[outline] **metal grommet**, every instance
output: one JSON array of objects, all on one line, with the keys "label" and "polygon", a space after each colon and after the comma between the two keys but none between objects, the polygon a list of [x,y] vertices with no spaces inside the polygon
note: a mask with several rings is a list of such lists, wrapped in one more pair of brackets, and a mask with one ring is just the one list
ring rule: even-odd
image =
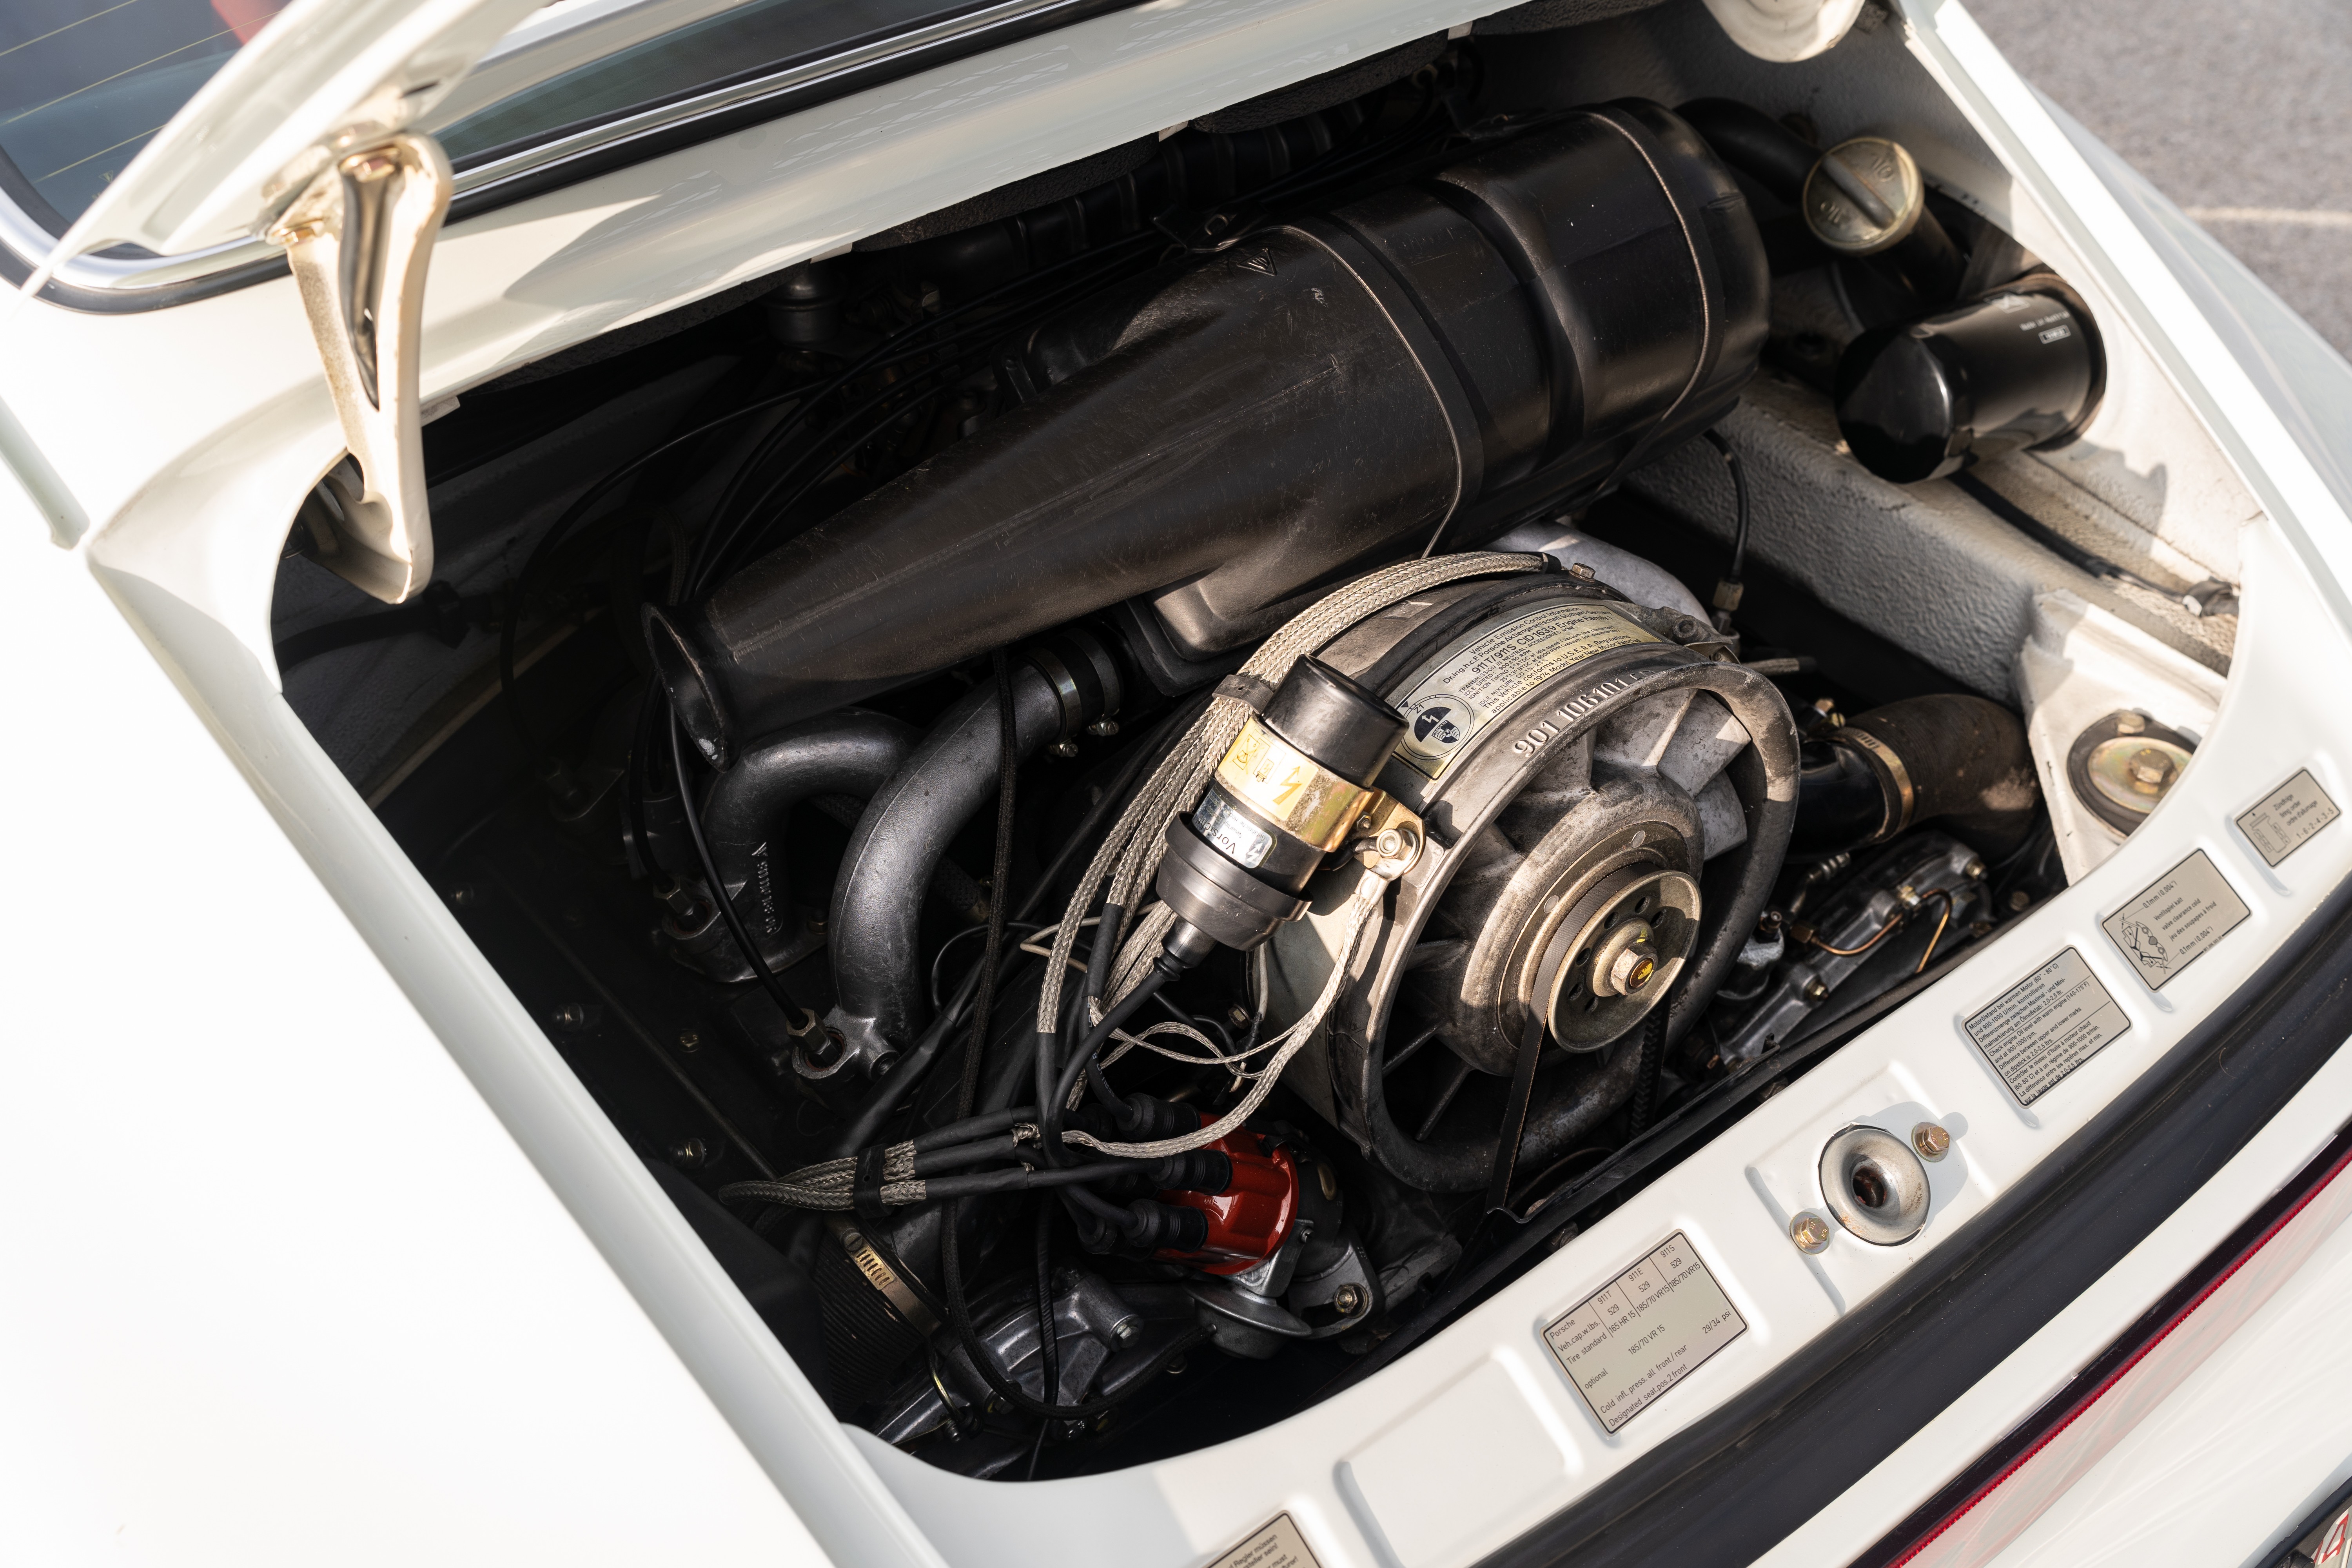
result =
[{"label": "metal grommet", "polygon": [[1930,1203],[1926,1168],[1909,1143],[1878,1127],[1849,1126],[1828,1142],[1819,1162],[1819,1176],[1823,1201],[1839,1223],[1857,1238],[1881,1247],[1906,1242],[1924,1226]]}]

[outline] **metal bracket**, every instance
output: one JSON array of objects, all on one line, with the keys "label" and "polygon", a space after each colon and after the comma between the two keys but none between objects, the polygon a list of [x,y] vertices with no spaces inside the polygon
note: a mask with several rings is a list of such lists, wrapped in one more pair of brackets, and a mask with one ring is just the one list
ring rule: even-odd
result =
[{"label": "metal bracket", "polygon": [[1426,841],[1426,829],[1419,815],[1383,792],[1375,792],[1353,825],[1355,858],[1384,882],[1394,883],[1416,864]]},{"label": "metal bracket", "polygon": [[313,179],[265,236],[286,250],[358,474],[358,482],[336,485],[330,550],[320,551],[320,562],[377,598],[398,605],[423,590],[432,576],[433,545],[422,464],[419,381],[422,301],[432,247],[448,207],[452,187],[451,165],[436,142],[427,135],[400,133],[341,157]]}]

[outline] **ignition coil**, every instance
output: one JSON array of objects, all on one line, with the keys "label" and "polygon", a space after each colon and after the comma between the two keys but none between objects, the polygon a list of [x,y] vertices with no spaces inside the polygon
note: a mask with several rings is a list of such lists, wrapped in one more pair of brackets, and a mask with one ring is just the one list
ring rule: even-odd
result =
[{"label": "ignition coil", "polygon": [[1206,954],[1212,942],[1247,952],[1266,941],[1280,923],[1305,912],[1304,887],[1329,853],[1376,826],[1386,797],[1373,782],[1406,731],[1405,720],[1380,696],[1313,658],[1301,658],[1278,687],[1261,715],[1251,717],[1224,755],[1198,806],[1171,823],[1155,890],[1180,918],[1165,942],[1168,953],[1189,965]]}]

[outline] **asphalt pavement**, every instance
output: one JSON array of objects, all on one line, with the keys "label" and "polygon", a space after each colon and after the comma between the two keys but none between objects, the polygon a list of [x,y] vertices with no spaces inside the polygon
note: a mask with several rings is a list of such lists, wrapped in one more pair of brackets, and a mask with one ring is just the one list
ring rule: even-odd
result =
[{"label": "asphalt pavement", "polygon": [[1965,0],[1969,9],[2021,73],[2145,174],[2249,266],[2340,351],[2352,357],[2352,4],[2338,0]]}]

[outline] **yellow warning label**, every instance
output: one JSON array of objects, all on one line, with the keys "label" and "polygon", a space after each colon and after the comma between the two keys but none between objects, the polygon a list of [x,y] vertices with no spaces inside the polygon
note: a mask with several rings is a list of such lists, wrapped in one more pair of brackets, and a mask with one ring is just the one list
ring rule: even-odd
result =
[{"label": "yellow warning label", "polygon": [[1538,605],[1475,629],[1436,655],[1410,682],[1394,703],[1408,721],[1408,731],[1395,756],[1433,781],[1439,778],[1469,742],[1496,719],[1510,711],[1524,696],[1561,671],[1604,650],[1662,640],[1600,603],[1555,601]]}]

